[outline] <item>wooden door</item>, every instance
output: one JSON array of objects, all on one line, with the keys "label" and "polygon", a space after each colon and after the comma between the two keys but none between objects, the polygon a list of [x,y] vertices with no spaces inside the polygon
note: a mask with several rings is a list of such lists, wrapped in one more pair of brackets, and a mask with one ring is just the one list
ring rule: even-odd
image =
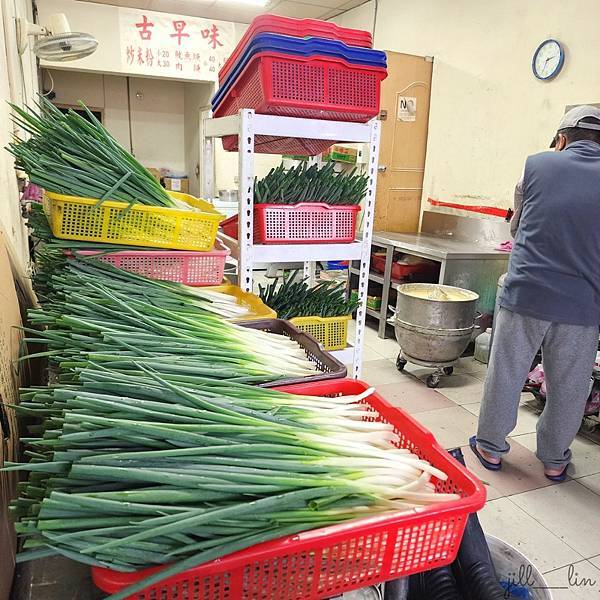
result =
[{"label": "wooden door", "polygon": [[382,129],[374,227],[375,231],[417,232],[419,224],[428,127],[433,58],[391,52],[387,52],[388,66],[388,78],[383,82],[381,102]]}]

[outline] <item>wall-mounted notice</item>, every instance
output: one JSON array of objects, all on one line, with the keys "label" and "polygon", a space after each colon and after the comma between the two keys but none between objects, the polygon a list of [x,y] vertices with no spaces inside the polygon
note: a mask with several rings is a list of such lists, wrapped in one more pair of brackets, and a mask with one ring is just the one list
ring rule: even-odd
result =
[{"label": "wall-mounted notice", "polygon": [[234,23],[134,9],[121,8],[119,13],[121,63],[124,71],[137,74],[214,81],[218,80],[218,71],[235,47]]},{"label": "wall-mounted notice", "polygon": [[417,97],[398,96],[397,113],[397,119],[403,121],[408,122],[412,122],[416,121],[417,107]]}]

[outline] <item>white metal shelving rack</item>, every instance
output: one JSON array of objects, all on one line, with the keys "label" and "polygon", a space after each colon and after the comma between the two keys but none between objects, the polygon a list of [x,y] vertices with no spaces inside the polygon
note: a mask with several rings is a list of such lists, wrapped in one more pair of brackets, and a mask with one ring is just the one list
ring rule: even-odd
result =
[{"label": "white metal shelving rack", "polygon": [[[352,375],[356,378],[360,377],[365,323],[368,280],[373,223],[380,134],[380,122],[375,119],[366,124],[261,115],[257,114],[252,110],[241,110],[237,115],[205,120],[202,134],[204,188],[211,187],[214,161],[213,139],[229,135],[237,135],[239,140],[239,219],[238,240],[221,234],[220,239],[230,248],[232,257],[237,260],[239,284],[245,291],[252,291],[253,279],[253,266],[258,263],[277,263],[304,262],[305,276],[314,277],[314,261],[345,260],[360,260],[359,291],[360,305],[357,312],[354,343],[344,350],[332,352],[344,364],[352,363]],[[362,231],[359,239],[352,243],[342,244],[322,244],[254,245],[253,238],[254,140],[256,135],[330,140],[334,142],[365,143],[369,145],[367,168],[369,181],[362,212]]]}]

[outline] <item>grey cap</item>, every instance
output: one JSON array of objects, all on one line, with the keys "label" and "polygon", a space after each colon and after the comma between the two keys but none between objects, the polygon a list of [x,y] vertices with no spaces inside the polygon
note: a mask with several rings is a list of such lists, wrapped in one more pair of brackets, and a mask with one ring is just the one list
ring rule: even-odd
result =
[{"label": "grey cap", "polygon": [[596,130],[600,130],[600,124],[588,123],[581,123],[580,121],[585,118],[591,117],[598,120],[600,123],[600,108],[589,105],[582,105],[568,111],[563,117],[558,127],[558,131],[569,128],[580,128]]},{"label": "grey cap", "polygon": [[[565,113],[558,127],[558,132],[565,129],[572,128],[580,128],[592,130],[600,130],[600,108],[589,105],[582,105],[574,108]],[[582,123],[581,120],[590,117],[599,121],[599,124],[591,123]],[[550,147],[555,148],[557,141],[557,136],[555,136],[551,143]]]}]

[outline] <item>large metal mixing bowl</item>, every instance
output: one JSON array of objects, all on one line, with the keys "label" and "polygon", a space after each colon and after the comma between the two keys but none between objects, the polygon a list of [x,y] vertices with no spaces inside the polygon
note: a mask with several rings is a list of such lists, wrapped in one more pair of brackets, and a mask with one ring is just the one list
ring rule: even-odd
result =
[{"label": "large metal mixing bowl", "polygon": [[[398,360],[398,368],[402,368],[406,361],[433,367],[449,367],[456,362],[469,344],[474,327],[477,301],[479,297],[475,292],[455,287],[436,284],[415,283],[398,285],[396,312],[393,321],[396,337],[401,349],[401,355]],[[433,377],[429,385],[436,387],[440,377]]]}]

